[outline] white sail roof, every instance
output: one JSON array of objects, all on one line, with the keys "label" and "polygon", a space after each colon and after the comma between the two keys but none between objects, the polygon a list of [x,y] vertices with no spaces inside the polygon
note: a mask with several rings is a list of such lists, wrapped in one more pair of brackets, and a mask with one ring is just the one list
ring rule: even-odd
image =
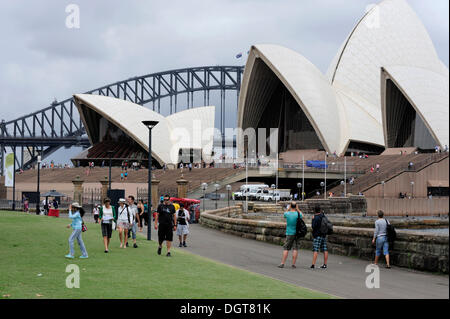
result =
[{"label": "white sail roof", "polygon": [[81,109],[84,106],[96,112],[118,127],[146,150],[148,151],[149,133],[148,128],[141,122],[145,120],[152,120],[160,122],[152,129],[152,156],[161,164],[176,164],[178,161],[178,152],[180,148],[200,148],[205,147],[204,152],[210,154],[212,146],[212,134],[208,135],[201,135],[203,141],[199,144],[193,143],[194,137],[180,140],[176,137],[181,134],[186,134],[190,135],[195,129],[195,125],[203,126],[206,128],[214,127],[214,122],[215,106],[193,108],[164,117],[160,114],[140,105],[124,100],[106,96],[87,94],[75,94],[74,99],[87,132],[92,144],[92,135],[89,120],[85,118],[84,114]]}]

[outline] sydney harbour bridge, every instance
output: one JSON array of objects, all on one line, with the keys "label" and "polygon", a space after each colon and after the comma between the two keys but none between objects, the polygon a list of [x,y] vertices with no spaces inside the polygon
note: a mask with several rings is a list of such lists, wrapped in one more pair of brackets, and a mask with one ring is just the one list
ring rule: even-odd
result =
[{"label": "sydney harbour bridge", "polygon": [[[238,103],[242,74],[244,70],[244,66],[205,66],[172,70],[134,77],[103,86],[84,93],[109,96],[126,100],[149,108],[158,113],[172,114],[183,109],[210,105],[211,91],[220,92],[220,101],[216,107],[216,119],[219,111],[219,121],[216,125],[224,137],[226,111],[236,113]],[[60,102],[55,101],[50,105],[32,113],[9,121],[2,120],[0,124],[0,166],[3,174],[5,152],[9,149],[15,153],[16,169],[27,169],[36,163],[38,153],[43,159],[63,147],[69,148],[75,146],[88,147],[90,144],[84,127],[73,99],[71,97]],[[226,103],[227,91],[232,91],[233,101]],[[194,94],[196,98],[194,103]]]}]

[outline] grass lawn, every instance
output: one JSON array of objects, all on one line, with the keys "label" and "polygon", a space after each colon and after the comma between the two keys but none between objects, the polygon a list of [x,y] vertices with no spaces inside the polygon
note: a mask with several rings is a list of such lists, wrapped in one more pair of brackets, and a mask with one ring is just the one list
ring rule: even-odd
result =
[{"label": "grass lawn", "polygon": [[[70,219],[31,215],[25,213],[0,211],[0,298],[183,298],[331,298],[329,295],[302,288],[260,275],[228,266],[175,248],[171,258],[156,255],[157,245],[155,241],[148,242],[143,236],[138,236],[139,249],[119,249],[118,233],[114,231],[110,253],[105,255],[99,224],[88,224],[88,231],[82,234],[90,259],[67,259],[63,256],[68,253],[68,240],[71,230],[64,227],[70,223]],[[80,288],[66,288],[66,266],[70,264],[77,264],[80,270]],[[75,242],[75,257],[80,255],[79,245]]]}]

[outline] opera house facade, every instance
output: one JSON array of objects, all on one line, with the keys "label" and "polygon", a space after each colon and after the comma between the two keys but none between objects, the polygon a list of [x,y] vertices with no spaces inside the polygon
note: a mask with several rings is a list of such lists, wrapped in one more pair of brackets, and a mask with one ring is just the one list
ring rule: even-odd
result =
[{"label": "opera house facade", "polygon": [[424,26],[405,0],[385,0],[368,11],[360,20],[343,43],[325,74],[300,54],[282,46],[270,44],[255,45],[251,47],[245,68],[238,107],[238,127],[244,130],[248,128],[278,128],[278,152],[284,152],[291,150],[316,149],[341,155],[356,151],[377,154],[388,148],[413,147],[424,150],[434,149],[437,145],[443,148],[449,143],[449,70],[441,61]]}]

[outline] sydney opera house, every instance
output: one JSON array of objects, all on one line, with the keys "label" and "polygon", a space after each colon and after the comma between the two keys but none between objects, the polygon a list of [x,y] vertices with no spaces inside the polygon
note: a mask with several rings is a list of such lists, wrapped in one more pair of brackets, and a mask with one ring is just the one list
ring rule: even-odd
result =
[{"label": "sydney opera house", "polygon": [[239,103],[238,128],[279,128],[278,139],[278,151],[283,152],[294,150],[314,149],[342,155],[355,151],[377,154],[388,148],[413,147],[424,150],[433,149],[437,146],[444,148],[449,142],[449,71],[439,58],[424,26],[405,0],[386,0],[375,6],[363,16],[343,43],[325,74],[300,54],[282,46],[267,44],[255,45],[251,47],[245,68]]},{"label": "sydney opera house", "polygon": [[[440,59],[424,26],[405,0],[384,0],[366,13],[346,38],[325,74],[299,53],[278,45],[262,44],[252,46],[246,63],[240,92],[237,118],[237,129],[254,128],[257,132],[253,138],[258,138],[257,134],[266,130],[265,137],[270,135],[269,128],[278,128],[278,152],[305,150],[315,150],[342,155],[357,152],[380,155],[385,149],[412,147],[423,150],[433,150],[437,145],[444,149],[449,143],[449,70]],[[93,158],[108,159],[107,150],[113,150],[117,160],[129,158],[146,161],[148,149],[148,129],[142,124],[141,120],[156,120],[160,123],[153,129],[152,150],[155,165],[159,167],[165,164],[175,165],[180,162],[180,151],[185,150],[198,154],[205,162],[213,150],[214,106],[193,108],[165,117],[145,107],[126,101],[109,97],[77,93],[74,97],[92,146],[74,159],[83,162]],[[180,141],[173,138],[174,132],[180,128],[185,129],[186,136],[199,129],[203,132],[201,143],[194,143],[193,138]],[[204,131],[210,129],[211,134],[205,137]]]},{"label": "sydney opera house", "polygon": [[[207,161],[212,151],[215,107],[211,106],[192,108],[165,117],[158,113],[140,105],[125,100],[104,96],[88,94],[75,94],[74,99],[92,146],[71,160],[84,165],[89,161],[98,161],[108,160],[109,156],[108,152],[112,153],[114,165],[119,165],[124,160],[138,161],[146,164],[148,160],[149,130],[141,121],[147,120],[158,121],[157,125],[152,129],[152,165],[160,167],[165,164],[174,165],[181,161],[188,162],[195,158]],[[193,136],[202,136],[194,140]]]}]

